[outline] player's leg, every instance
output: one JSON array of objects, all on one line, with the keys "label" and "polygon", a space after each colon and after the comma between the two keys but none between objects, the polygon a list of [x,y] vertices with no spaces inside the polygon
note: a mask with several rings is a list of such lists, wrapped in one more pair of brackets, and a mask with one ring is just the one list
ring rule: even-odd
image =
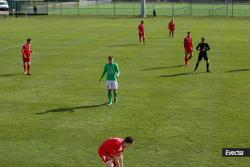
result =
[{"label": "player's leg", "polygon": [[174,36],[174,31],[172,31],[172,39]]},{"label": "player's leg", "polygon": [[209,67],[209,60],[207,55],[206,54],[204,58],[206,62],[207,73],[208,72],[210,72]]},{"label": "player's leg", "polygon": [[186,49],[185,50],[185,59],[184,57],[185,65],[189,64],[187,63],[188,57],[188,53]]},{"label": "player's leg", "polygon": [[145,44],[145,40],[146,42],[145,37],[145,35],[143,34],[142,36],[144,46]]},{"label": "player's leg", "polygon": [[187,59],[187,64],[189,64],[189,60],[193,57],[193,54],[191,50],[189,52],[189,57]]},{"label": "player's leg", "polygon": [[196,71],[198,67],[201,60],[203,59],[204,55],[200,54],[199,54],[196,65],[194,71]]},{"label": "player's leg", "polygon": [[115,165],[113,161],[108,161],[110,162],[105,163],[106,167],[115,167]]},{"label": "player's leg", "polygon": [[169,30],[169,39],[171,36],[171,30]]},{"label": "player's leg", "polygon": [[211,72],[209,69],[209,61],[206,61],[206,64],[207,72]]},{"label": "player's leg", "polygon": [[109,156],[103,155],[99,153],[98,152],[99,155],[106,167],[114,167],[114,162]]},{"label": "player's leg", "polygon": [[142,40],[141,42],[142,38],[141,34],[139,34],[139,35],[139,41],[141,44]]},{"label": "player's leg", "polygon": [[117,81],[113,81],[112,87],[114,95],[114,103],[118,102],[117,101],[118,85],[118,82]]},{"label": "player's leg", "polygon": [[196,71],[202,58],[199,54],[199,56],[196,64],[194,71]]},{"label": "player's leg", "polygon": [[31,63],[30,60],[27,64],[28,68],[28,75],[31,75],[31,71],[30,73],[31,69]]},{"label": "player's leg", "polygon": [[27,74],[26,69],[26,62],[24,60],[23,62],[24,74]]},{"label": "player's leg", "polygon": [[108,105],[112,105],[112,89],[108,89]]},{"label": "player's leg", "polygon": [[108,80],[107,79],[106,84],[108,92],[108,105],[111,105],[112,103],[112,81]]},{"label": "player's leg", "polygon": [[117,91],[118,93],[117,89],[113,89],[114,97],[114,103],[118,102],[117,101]]}]

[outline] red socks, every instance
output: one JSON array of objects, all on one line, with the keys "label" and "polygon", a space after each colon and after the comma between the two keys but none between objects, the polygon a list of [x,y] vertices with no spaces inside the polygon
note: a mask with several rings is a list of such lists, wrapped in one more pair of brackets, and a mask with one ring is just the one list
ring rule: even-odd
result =
[{"label": "red socks", "polygon": [[30,74],[30,64],[28,64],[28,74]]},{"label": "red socks", "polygon": [[25,62],[23,66],[24,68],[24,74],[26,71],[26,66]]}]

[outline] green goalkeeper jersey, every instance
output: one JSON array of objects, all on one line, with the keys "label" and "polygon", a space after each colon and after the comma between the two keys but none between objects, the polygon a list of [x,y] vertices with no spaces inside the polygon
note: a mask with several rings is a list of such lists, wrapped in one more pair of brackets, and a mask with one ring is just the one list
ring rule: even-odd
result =
[{"label": "green goalkeeper jersey", "polygon": [[118,65],[119,64],[113,63],[111,64],[107,64],[104,66],[104,70],[102,75],[101,78],[102,79],[105,75],[107,72],[106,79],[109,80],[117,80],[117,76],[118,78],[120,74],[120,71]]}]

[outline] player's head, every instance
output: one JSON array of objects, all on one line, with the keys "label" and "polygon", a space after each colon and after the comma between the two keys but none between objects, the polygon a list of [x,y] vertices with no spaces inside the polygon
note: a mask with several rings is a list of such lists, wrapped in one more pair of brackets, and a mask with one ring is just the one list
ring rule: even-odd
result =
[{"label": "player's head", "polygon": [[187,36],[191,36],[191,32],[187,32]]},{"label": "player's head", "polygon": [[31,38],[28,38],[27,40],[27,44],[28,42],[29,44],[32,42]]},{"label": "player's head", "polygon": [[144,21],[142,19],[141,24],[144,24]]},{"label": "player's head", "polygon": [[171,21],[174,22],[174,18],[172,18]]},{"label": "player's head", "polygon": [[203,36],[201,39],[202,44],[203,43],[205,42],[205,38]]},{"label": "player's head", "polygon": [[110,64],[114,63],[113,62],[113,57],[112,56],[108,56],[109,65]]},{"label": "player's head", "polygon": [[134,138],[131,136],[127,136],[129,137],[124,138],[124,146],[127,147],[133,144],[134,142]]}]

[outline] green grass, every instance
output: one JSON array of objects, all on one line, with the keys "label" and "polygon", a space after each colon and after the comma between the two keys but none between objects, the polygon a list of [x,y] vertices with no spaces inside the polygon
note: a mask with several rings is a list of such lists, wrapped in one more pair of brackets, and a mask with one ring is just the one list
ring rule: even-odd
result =
[{"label": "green grass", "polygon": [[[250,23],[249,19],[193,17],[176,17],[177,27],[175,39],[167,39],[167,20],[159,17],[154,23],[151,18],[145,19],[147,38],[147,46],[139,45],[137,37],[137,26],[141,18],[105,18],[67,17],[34,17],[26,19],[22,18],[1,20],[0,30],[2,35],[0,39],[1,70],[0,79],[0,167],[99,167],[103,166],[97,154],[98,147],[104,139],[114,136],[124,137],[132,134],[136,139],[136,144],[125,152],[125,166],[132,167],[239,167],[247,167],[250,162],[249,158],[221,158],[221,149],[225,147],[249,147],[250,89],[249,85],[250,71],[250,54],[249,45]],[[196,51],[190,67],[178,66],[183,64],[183,37],[188,30],[192,31],[195,46],[199,41],[201,36],[205,36],[212,49],[209,53],[212,74],[205,73],[205,62],[201,63],[198,72],[192,73],[197,56]],[[119,102],[111,107],[102,104],[106,102],[106,95],[105,82],[97,83],[109,55],[113,55],[121,69],[119,97]],[[32,76],[23,75],[21,52],[21,45],[30,36],[33,40],[33,48],[35,52],[32,63]]]},{"label": "green grass", "polygon": [[[146,8],[147,6],[147,15],[151,15],[154,8],[156,9],[157,15],[168,16],[190,16],[188,15],[197,16],[250,16],[250,3],[236,4],[233,5],[229,3],[229,5],[225,4],[210,4],[204,3],[202,4],[198,3],[194,3],[190,5],[189,3],[147,3]],[[64,15],[121,15],[136,16],[140,15],[141,11],[141,3],[125,3],[105,4],[101,4],[91,5],[83,7],[78,8],[78,4],[72,5],[73,4],[68,5],[67,3],[61,6],[59,4],[55,7],[54,3],[51,3],[52,7],[49,8],[49,14]]]}]

